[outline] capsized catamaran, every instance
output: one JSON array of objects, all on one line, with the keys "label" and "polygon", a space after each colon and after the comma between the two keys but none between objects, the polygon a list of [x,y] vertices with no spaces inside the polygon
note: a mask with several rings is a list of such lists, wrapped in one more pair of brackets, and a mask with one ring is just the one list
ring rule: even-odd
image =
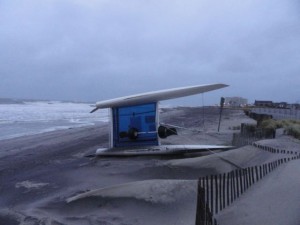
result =
[{"label": "capsized catamaran", "polygon": [[198,94],[215,90],[229,86],[225,84],[208,84],[206,85],[200,85],[176,88],[150,92],[128,96],[97,102],[95,108],[90,112],[92,113],[99,109],[110,108],[110,116],[111,120],[110,127],[110,141],[109,148],[101,148],[96,150],[96,155],[101,156],[126,156],[149,155],[158,155],[179,154],[197,152],[220,149],[224,150],[232,148],[232,146],[208,145],[161,145],[160,140],[161,139],[177,133],[176,129],[168,127],[159,123],[159,118],[158,101],[166,100]]}]

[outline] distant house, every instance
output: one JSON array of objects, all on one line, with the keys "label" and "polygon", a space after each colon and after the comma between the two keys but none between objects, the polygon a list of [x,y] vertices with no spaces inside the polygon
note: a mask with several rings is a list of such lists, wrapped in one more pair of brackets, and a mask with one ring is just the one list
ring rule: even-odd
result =
[{"label": "distant house", "polygon": [[247,99],[240,97],[226,97],[225,100],[225,105],[228,106],[235,107],[239,107],[246,106],[248,103],[248,99]]},{"label": "distant house", "polygon": [[292,109],[298,109],[296,110],[300,109],[300,104],[296,103],[295,104],[291,104],[290,107]]},{"label": "distant house", "polygon": [[267,101],[255,100],[255,101],[254,105],[258,107],[273,107],[273,102],[271,101]]},{"label": "distant house", "polygon": [[273,103],[273,107],[278,108],[288,108],[288,103],[286,102],[280,102],[278,103]]}]

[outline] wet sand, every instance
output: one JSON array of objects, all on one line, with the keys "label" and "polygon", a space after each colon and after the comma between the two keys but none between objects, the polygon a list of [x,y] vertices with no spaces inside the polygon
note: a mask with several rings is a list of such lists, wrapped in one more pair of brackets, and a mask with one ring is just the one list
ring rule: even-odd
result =
[{"label": "wet sand", "polygon": [[[80,225],[91,224],[105,224],[109,225],[126,224],[183,224],[195,224],[197,183],[197,177],[226,172],[236,169],[234,165],[226,163],[215,154],[211,155],[187,157],[180,156],[164,157],[149,157],[105,158],[85,157],[100,147],[108,147],[108,124],[58,131],[0,141],[0,224],[31,224],[76,224]],[[220,132],[217,132],[218,118],[218,109],[208,108],[204,111],[200,108],[178,108],[176,109],[166,109],[161,112],[162,122],[201,130],[197,133],[189,130],[180,130],[178,136],[171,136],[163,142],[167,144],[231,144],[232,134],[237,131],[233,129],[242,122],[255,122],[245,116],[242,111],[225,109]],[[258,149],[252,146],[245,147],[220,153],[224,157],[243,167],[265,163],[281,157],[280,154],[272,154]],[[300,149],[300,142],[285,136],[272,140],[266,140],[267,144],[272,145],[280,144],[286,148]],[[228,221],[228,215],[224,210],[219,220],[221,225],[223,220],[235,225],[234,218]],[[82,198],[72,199],[82,193],[89,193],[90,190],[97,190]]]}]

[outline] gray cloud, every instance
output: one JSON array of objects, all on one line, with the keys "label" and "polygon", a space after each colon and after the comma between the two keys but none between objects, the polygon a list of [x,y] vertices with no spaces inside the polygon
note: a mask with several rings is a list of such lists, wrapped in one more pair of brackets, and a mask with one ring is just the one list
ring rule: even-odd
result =
[{"label": "gray cloud", "polygon": [[[127,1],[113,0],[95,0],[91,1],[77,0],[47,0],[43,1],[33,0],[23,1],[2,1],[0,7],[0,80],[0,96],[34,98],[82,100],[93,101],[141,92],[188,85],[221,82],[232,85],[228,88],[212,93],[205,94],[206,104],[217,103],[220,96],[243,96],[252,101],[256,99],[267,99],[293,102],[300,101],[299,83],[300,35],[299,5],[293,0],[283,1],[279,0],[213,1],[209,0],[193,1],[185,1],[155,0],[151,1],[131,0]],[[187,99],[189,101],[199,101],[199,97]]]}]

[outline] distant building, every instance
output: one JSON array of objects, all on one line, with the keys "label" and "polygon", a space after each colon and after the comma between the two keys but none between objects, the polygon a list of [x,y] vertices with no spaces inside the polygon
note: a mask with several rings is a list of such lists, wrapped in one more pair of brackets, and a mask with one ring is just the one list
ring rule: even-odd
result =
[{"label": "distant building", "polygon": [[292,104],[291,107],[293,109],[300,109],[300,104],[296,103],[294,104]]},{"label": "distant building", "polygon": [[254,106],[259,107],[267,107],[271,108],[286,109],[293,109],[297,110],[300,109],[300,104],[298,103],[290,104],[286,102],[279,102],[267,101],[255,100]]},{"label": "distant building", "polygon": [[226,106],[237,107],[242,107],[247,105],[248,103],[248,99],[247,99],[240,97],[226,97],[225,100],[225,104]]},{"label": "distant building", "polygon": [[254,105],[258,107],[273,107],[273,102],[271,101],[267,101],[255,100],[255,101]]},{"label": "distant building", "polygon": [[273,103],[273,107],[278,108],[288,108],[288,103],[286,102],[279,102],[277,103]]}]

